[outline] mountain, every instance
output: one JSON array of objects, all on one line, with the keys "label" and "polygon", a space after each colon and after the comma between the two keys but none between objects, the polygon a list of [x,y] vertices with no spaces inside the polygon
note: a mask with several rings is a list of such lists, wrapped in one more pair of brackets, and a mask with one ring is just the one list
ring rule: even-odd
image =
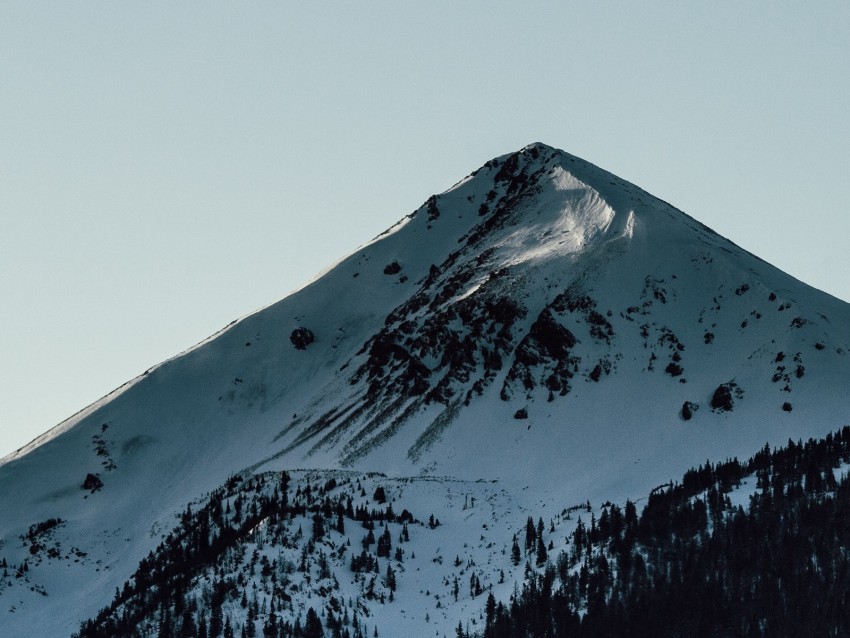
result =
[{"label": "mountain", "polygon": [[[0,567],[3,635],[69,635],[113,601],[117,589],[148,578],[137,570],[142,559],[161,560],[179,546],[195,570],[176,595],[213,589],[218,574],[246,568],[240,587],[255,583],[265,606],[277,599],[278,616],[305,623],[309,607],[326,619],[330,597],[347,612],[358,608],[370,627],[418,635],[450,633],[483,606],[474,582],[503,601],[530,576],[511,560],[513,533],[524,534],[529,516],[551,522],[553,551],[566,543],[577,522],[568,512],[642,497],[708,459],[747,458],[765,445],[825,435],[850,421],[850,401],[843,390],[850,375],[850,307],[763,262],[668,204],[596,166],[541,143],[492,160],[293,294],[226,327],[212,338],[149,370],[0,462]],[[353,522],[383,521],[396,538],[406,523],[412,540],[404,563],[395,563],[399,575],[393,605],[382,603],[342,548],[366,534]],[[272,545],[289,588],[267,598],[250,557],[241,562],[231,552],[250,546],[260,559]],[[318,510],[331,516],[345,505],[370,514],[343,521],[347,532],[307,533]],[[290,546],[255,535],[263,513],[280,517]],[[234,544],[191,554],[185,535],[231,538]],[[234,507],[237,500],[254,504],[254,514],[215,520],[217,505]],[[223,608],[242,627],[249,607],[228,599]],[[455,600],[454,581],[462,570],[467,590]],[[201,534],[194,515],[207,510],[207,526]],[[319,572],[318,550],[326,554],[324,572]],[[380,556],[381,574],[392,560]]]}]

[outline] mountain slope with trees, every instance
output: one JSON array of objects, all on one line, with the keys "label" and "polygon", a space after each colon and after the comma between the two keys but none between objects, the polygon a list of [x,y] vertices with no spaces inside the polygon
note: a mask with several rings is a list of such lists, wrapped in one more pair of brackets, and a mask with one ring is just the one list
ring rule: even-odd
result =
[{"label": "mountain slope with trees", "polygon": [[[797,441],[772,451],[767,446],[744,463],[734,460],[713,465],[709,462],[686,473],[680,483],[652,492],[638,517],[635,503],[605,506],[600,517],[578,525],[571,538],[570,549],[561,553],[541,574],[532,576],[508,603],[488,598],[484,632],[458,632],[458,636],[482,635],[486,638],[613,636],[840,636],[850,632],[850,426],[821,440]],[[747,502],[732,490],[746,484]]]},{"label": "mountain slope with trees", "polygon": [[[234,623],[243,616],[242,590],[257,619],[274,606],[277,620],[304,628],[310,608],[327,630],[327,597],[337,578],[339,613],[367,624],[413,632],[455,633],[458,620],[470,619],[471,631],[481,631],[480,601],[490,593],[503,603],[527,581],[525,563],[537,574],[569,547],[581,507],[601,521],[601,503],[637,499],[705,461],[747,456],[757,448],[822,437],[850,421],[850,306],[783,273],[656,197],[599,167],[542,143],[488,161],[294,293],[225,327],[215,336],[148,370],[0,462],[0,566],[0,623],[8,636],[69,635],[119,597],[110,623],[146,618],[155,602],[181,632],[188,608],[198,631],[215,598]],[[355,509],[412,511],[418,523],[407,521],[411,553],[396,561],[401,522],[388,518],[366,531]],[[350,498],[356,517],[330,520],[322,504],[302,497],[308,485],[313,496],[333,477],[339,484],[325,494],[332,510]],[[229,575],[237,579],[238,602],[221,596]],[[320,507],[325,535],[313,540],[314,508]],[[275,566],[264,581],[253,552]],[[282,503],[281,471],[291,476],[287,503]],[[379,486],[388,503],[368,504]],[[272,575],[287,586],[278,593],[270,584]],[[396,584],[391,603],[385,580]]]},{"label": "mountain slope with trees", "polygon": [[[680,481],[655,488],[638,506],[635,502],[578,505],[564,511],[557,523],[529,515],[521,531],[500,549],[500,581],[515,579],[514,592],[502,601],[471,566],[494,559],[482,551],[450,562],[439,578],[447,587],[446,604],[468,597],[475,622],[460,623],[457,636],[557,638],[571,636],[835,636],[850,631],[850,430],[849,426],[823,439],[793,442],[772,450],[766,446],[747,461],[708,462],[685,473]],[[279,473],[232,478],[199,508],[186,508],[178,525],[141,564],[110,605],[80,627],[78,638],[154,636],[208,637],[244,635],[274,637],[395,635],[382,611],[427,604],[431,592],[417,600],[406,575],[426,548],[418,541],[443,525],[431,514],[427,523],[387,502],[386,477],[343,474],[320,481],[322,474]],[[554,552],[554,537],[570,528],[562,548]],[[31,542],[48,531],[34,529]],[[446,532],[468,534],[450,526]]]}]

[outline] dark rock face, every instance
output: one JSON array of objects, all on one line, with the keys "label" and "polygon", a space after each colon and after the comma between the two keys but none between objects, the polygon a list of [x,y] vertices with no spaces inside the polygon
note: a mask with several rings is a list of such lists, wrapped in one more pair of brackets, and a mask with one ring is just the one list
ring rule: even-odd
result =
[{"label": "dark rock face", "polygon": [[506,378],[501,397],[506,400],[510,394],[507,388],[516,382],[521,382],[525,390],[531,390],[537,385],[532,372],[533,367],[543,365],[547,368],[545,385],[550,391],[565,394],[569,391],[569,381],[573,375],[570,356],[571,350],[577,343],[576,337],[567,329],[558,323],[550,310],[545,308],[531,327],[528,335],[521,342],[514,353],[514,361]]},{"label": "dark rock face", "polygon": [[290,340],[297,350],[306,350],[307,346],[315,341],[315,337],[312,331],[303,327],[299,327],[292,331],[290,336]]},{"label": "dark rock face", "polygon": [[548,308],[542,312],[536,322],[531,326],[530,335],[539,345],[545,354],[554,360],[563,360],[568,356],[570,349],[576,345],[576,338],[569,330],[557,323]]},{"label": "dark rock face", "polygon": [[437,197],[433,194],[426,202],[425,206],[426,206],[428,213],[428,221],[432,222],[436,220],[440,217],[440,212],[437,203]]},{"label": "dark rock face", "polygon": [[360,354],[369,354],[353,378],[353,383],[366,376],[369,382],[368,401],[399,392],[405,397],[424,395],[427,402],[448,403],[464,384],[471,380],[476,371],[483,369],[483,376],[474,381],[472,392],[479,395],[502,367],[502,358],[507,355],[514,342],[512,326],[525,313],[524,309],[510,299],[490,294],[492,284],[482,286],[479,291],[459,301],[450,301],[461,287],[457,282],[469,278],[465,272],[443,282],[430,284],[436,291],[432,299],[426,287],[388,316],[384,328],[366,343]]}]

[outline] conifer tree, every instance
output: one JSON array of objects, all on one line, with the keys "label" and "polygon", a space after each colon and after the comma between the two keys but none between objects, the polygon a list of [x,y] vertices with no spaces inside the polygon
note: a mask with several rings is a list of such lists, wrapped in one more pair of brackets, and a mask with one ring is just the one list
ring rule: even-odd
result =
[{"label": "conifer tree", "polygon": [[542,536],[538,536],[537,540],[537,544],[536,561],[538,566],[545,564],[547,560],[547,551]]},{"label": "conifer tree", "polygon": [[533,551],[536,545],[536,535],[537,537],[535,526],[532,518],[530,515],[527,520],[526,526],[525,549],[526,555]]},{"label": "conifer tree", "polygon": [[307,611],[303,633],[304,638],[323,638],[324,633],[322,624],[315,610],[311,606]]},{"label": "conifer tree", "polygon": [[514,566],[517,566],[521,560],[521,553],[517,541],[516,534],[513,535],[511,554],[511,559]]}]

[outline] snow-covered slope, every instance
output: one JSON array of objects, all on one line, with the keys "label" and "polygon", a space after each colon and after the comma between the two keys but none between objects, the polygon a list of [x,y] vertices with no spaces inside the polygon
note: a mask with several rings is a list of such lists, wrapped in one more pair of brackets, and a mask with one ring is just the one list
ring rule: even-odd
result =
[{"label": "snow-covered slope", "polygon": [[[749,455],[765,444],[825,434],[850,421],[850,401],[844,391],[850,372],[850,306],[784,274],[644,191],[576,157],[538,143],[491,161],[287,298],[236,322],[203,343],[154,368],[0,462],[0,557],[9,567],[0,582],[0,623],[4,635],[67,635],[99,610],[175,523],[175,514],[232,475],[301,468],[383,473],[395,481],[413,477],[439,488],[417,490],[416,505],[451,517],[446,486],[486,481],[500,502],[488,514],[504,545],[532,512],[559,512],[573,504],[639,496],[704,460]],[[29,527],[61,519],[52,532],[55,552],[28,542]],[[458,616],[445,615],[449,632]],[[26,558],[28,571],[14,575]]]}]

